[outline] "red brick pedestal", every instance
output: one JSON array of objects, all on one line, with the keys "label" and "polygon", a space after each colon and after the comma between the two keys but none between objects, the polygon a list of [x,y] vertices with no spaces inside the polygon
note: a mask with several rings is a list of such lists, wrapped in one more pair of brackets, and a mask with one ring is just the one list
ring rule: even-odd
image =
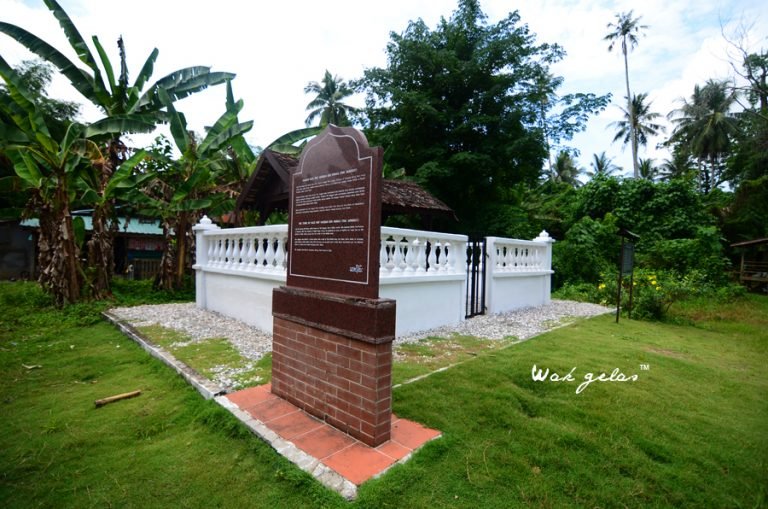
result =
[{"label": "red brick pedestal", "polygon": [[390,439],[391,419],[391,392],[392,344],[395,330],[395,301],[387,299],[364,299],[293,288],[282,287],[273,291],[273,331],[272,392],[370,446],[377,446]]}]

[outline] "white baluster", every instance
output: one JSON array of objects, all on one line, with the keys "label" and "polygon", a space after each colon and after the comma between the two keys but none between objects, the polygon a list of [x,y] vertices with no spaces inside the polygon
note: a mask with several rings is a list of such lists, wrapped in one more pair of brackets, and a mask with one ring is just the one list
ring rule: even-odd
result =
[{"label": "white baluster", "polygon": [[427,270],[430,271],[436,272],[440,269],[437,265],[437,256],[436,252],[438,244],[434,239],[429,239],[430,248],[430,252],[428,256],[428,266]]},{"label": "white baluster", "polygon": [[230,267],[232,263],[232,241],[230,238],[222,239],[226,244],[226,249],[224,255],[224,262],[226,267]]},{"label": "white baluster", "polygon": [[380,244],[380,257],[379,261],[380,265],[379,269],[380,271],[380,276],[385,276],[388,274],[388,270],[387,263],[388,265],[387,242],[387,236],[383,235],[382,234]]},{"label": "white baluster", "polygon": [[263,240],[261,236],[257,235],[254,240],[256,244],[255,265],[255,270],[260,271],[264,271],[264,265],[265,253],[263,244]]},{"label": "white baluster", "polygon": [[225,242],[223,237],[217,237],[216,242],[217,246],[216,251],[216,266],[220,267],[224,265]]},{"label": "white baluster", "polygon": [[209,237],[202,237],[206,239],[208,244],[207,261],[208,259],[207,265],[211,266],[215,265],[215,250],[216,242],[215,237]]},{"label": "white baluster", "polygon": [[241,247],[240,248],[241,238],[235,238],[231,240],[233,244],[232,253],[232,263],[230,264],[231,268],[236,269],[240,268],[241,259],[240,261]]},{"label": "white baluster", "polygon": [[394,237],[392,237],[392,240],[388,240],[387,242],[388,256],[387,269],[389,273],[393,273],[395,266],[395,260],[394,262],[395,250],[396,250]]},{"label": "white baluster", "polygon": [[246,271],[253,271],[257,268],[254,263],[256,256],[256,251],[254,246],[256,239],[254,235],[248,235],[247,240],[248,248],[246,256]]},{"label": "white baluster", "polygon": [[404,264],[404,260],[402,244],[403,239],[398,235],[395,239],[393,259],[394,267],[394,272],[403,272]]},{"label": "white baluster", "polygon": [[452,271],[452,244],[448,241],[443,242],[443,250],[444,254],[443,259],[443,270],[450,272]]},{"label": "white baluster", "polygon": [[417,239],[411,242],[406,238],[405,243],[407,250],[405,257],[405,271],[411,273],[415,272],[416,268],[415,260],[416,256],[414,250],[414,246],[413,242],[419,243]]},{"label": "white baluster", "polygon": [[267,246],[265,254],[265,258],[266,266],[265,270],[269,271],[274,270],[275,251],[272,238],[268,237],[267,240]]},{"label": "white baluster", "polygon": [[278,236],[274,238],[276,243],[275,266],[275,270],[279,271],[283,271],[285,269],[285,265],[284,265],[286,257],[285,251],[283,247],[283,239]]},{"label": "white baluster", "polygon": [[426,241],[422,243],[418,237],[414,241],[414,249],[416,249],[416,272],[421,273],[426,272],[426,265],[427,261],[426,254]]}]

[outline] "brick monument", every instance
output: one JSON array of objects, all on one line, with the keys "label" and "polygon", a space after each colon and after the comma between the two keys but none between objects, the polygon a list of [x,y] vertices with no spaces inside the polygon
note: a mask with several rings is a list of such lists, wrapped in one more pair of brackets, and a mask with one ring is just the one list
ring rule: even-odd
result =
[{"label": "brick monument", "polygon": [[379,266],[382,148],[369,146],[363,134],[353,128],[341,128],[331,125],[306,146],[291,181],[288,272],[286,286],[273,291],[273,347],[272,392],[370,446],[376,446],[390,439],[392,344],[395,333],[395,300],[379,299]]}]

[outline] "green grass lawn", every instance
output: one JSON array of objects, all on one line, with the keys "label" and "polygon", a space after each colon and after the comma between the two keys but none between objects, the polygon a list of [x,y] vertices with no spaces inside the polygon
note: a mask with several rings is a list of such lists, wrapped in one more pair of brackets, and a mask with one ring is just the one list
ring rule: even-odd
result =
[{"label": "green grass lawn", "polygon": [[[511,347],[477,351],[457,366],[394,390],[394,412],[442,431],[445,436],[424,446],[410,461],[361,486],[357,501],[350,505],[281,458],[214,403],[205,401],[169,369],[96,317],[94,304],[54,311],[31,285],[0,283],[0,499],[2,507],[336,507],[397,508],[472,507],[765,507],[768,503],[768,373],[768,298],[758,296],[722,305],[709,302],[687,303],[672,309],[675,325],[624,320],[617,326],[610,315],[582,321]],[[616,368],[637,381],[592,383],[578,395],[575,391],[587,373],[610,372]],[[574,367],[573,382],[532,381],[532,365],[565,375]],[[95,409],[93,400],[139,388],[143,395]]]}]

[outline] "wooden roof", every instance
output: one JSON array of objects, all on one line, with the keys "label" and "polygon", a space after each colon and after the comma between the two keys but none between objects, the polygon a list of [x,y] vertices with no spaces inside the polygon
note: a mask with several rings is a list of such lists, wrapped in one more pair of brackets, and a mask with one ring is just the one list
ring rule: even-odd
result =
[{"label": "wooden roof", "polygon": [[758,238],[760,239],[755,239],[731,244],[731,247],[745,247],[767,243],[768,243],[768,238]]},{"label": "wooden roof", "polygon": [[[263,221],[274,210],[288,210],[290,187],[290,176],[297,167],[299,160],[292,156],[265,149],[262,154],[255,170],[247,182],[236,203],[236,217],[240,217],[241,210],[258,210]],[[405,214],[419,214],[422,218],[440,215],[456,218],[453,210],[416,183],[408,181],[383,179],[382,184],[382,215]]]}]

